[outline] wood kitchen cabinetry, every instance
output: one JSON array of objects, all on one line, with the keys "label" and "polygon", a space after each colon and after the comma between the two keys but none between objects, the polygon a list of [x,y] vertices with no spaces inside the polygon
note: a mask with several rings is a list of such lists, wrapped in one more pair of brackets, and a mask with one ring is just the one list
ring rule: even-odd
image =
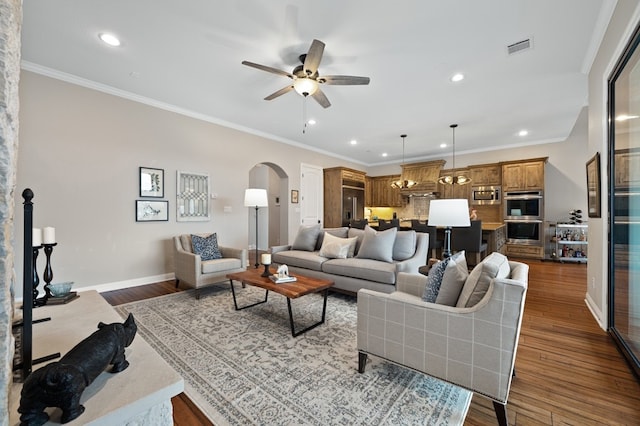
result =
[{"label": "wood kitchen cabinetry", "polygon": [[343,213],[344,209],[343,202],[343,186],[362,187],[364,192],[366,176],[364,172],[352,169],[340,167],[328,168],[324,170],[324,227],[338,227],[343,226]]},{"label": "wood kitchen cabinetry", "polygon": [[403,207],[403,201],[400,191],[398,189],[391,187],[392,182],[399,179],[400,175],[388,175],[386,176],[378,176],[368,178],[369,189],[367,189],[368,197],[365,196],[367,206],[376,207]]},{"label": "wood kitchen cabinetry", "polygon": [[510,163],[504,163],[502,167],[502,186],[503,192],[526,190],[544,190],[544,169],[547,158],[529,160]]},{"label": "wood kitchen cabinetry", "polygon": [[502,168],[501,164],[489,164],[485,165],[469,166],[469,176],[471,179],[471,185],[476,186],[500,186],[502,183]]}]

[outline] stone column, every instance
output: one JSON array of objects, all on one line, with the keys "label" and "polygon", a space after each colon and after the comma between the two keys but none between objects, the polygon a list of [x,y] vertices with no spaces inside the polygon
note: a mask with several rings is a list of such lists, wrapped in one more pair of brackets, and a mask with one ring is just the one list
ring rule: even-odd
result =
[{"label": "stone column", "polygon": [[13,249],[14,194],[16,182],[16,172],[18,151],[19,107],[18,91],[19,87],[21,48],[22,0],[0,0],[0,360],[2,364],[0,370],[0,426],[7,426],[9,421],[8,404],[9,391],[12,380],[12,364],[14,345],[11,329],[13,313],[14,258]]}]

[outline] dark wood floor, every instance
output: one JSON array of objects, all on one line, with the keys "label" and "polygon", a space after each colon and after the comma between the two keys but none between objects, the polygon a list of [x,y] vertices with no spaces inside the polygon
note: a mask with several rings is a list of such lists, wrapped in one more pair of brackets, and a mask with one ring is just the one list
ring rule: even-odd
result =
[{"label": "dark wood floor", "polygon": [[[516,363],[517,376],[513,379],[508,406],[509,424],[516,425],[640,425],[640,386],[609,336],[597,324],[585,304],[587,265],[523,260],[530,265],[529,287]],[[173,281],[103,293],[106,300],[114,305],[175,292]],[[173,399],[175,425],[212,425],[182,393]],[[491,401],[475,395],[464,425],[492,425],[496,423]]]}]

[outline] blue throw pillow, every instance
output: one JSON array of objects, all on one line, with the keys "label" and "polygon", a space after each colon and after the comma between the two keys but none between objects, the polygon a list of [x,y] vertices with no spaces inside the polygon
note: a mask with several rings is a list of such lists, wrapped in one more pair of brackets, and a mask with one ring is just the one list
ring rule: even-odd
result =
[{"label": "blue throw pillow", "polygon": [[201,260],[205,261],[208,260],[219,259],[223,257],[219,249],[217,238],[217,234],[213,233],[207,237],[203,237],[196,235],[191,234],[193,251],[196,254],[201,256]]},{"label": "blue throw pillow", "polygon": [[435,264],[428,273],[427,282],[422,298],[423,301],[428,302],[435,303],[443,280],[444,274],[450,258],[447,258]]}]

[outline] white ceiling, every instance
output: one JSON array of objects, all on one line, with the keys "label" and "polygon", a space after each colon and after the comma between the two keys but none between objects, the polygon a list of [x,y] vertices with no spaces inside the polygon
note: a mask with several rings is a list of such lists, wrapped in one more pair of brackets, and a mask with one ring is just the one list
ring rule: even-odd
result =
[{"label": "white ceiling", "polygon": [[[402,160],[402,133],[406,133],[405,157],[412,160],[450,157],[452,136],[449,125],[456,122],[456,153],[471,152],[564,140],[570,134],[581,108],[587,104],[587,76],[616,0],[429,0],[367,1],[197,0],[72,0],[38,1],[23,2],[22,56],[23,68],[156,105],[268,137],[325,152],[369,166]],[[289,84],[288,78],[240,65],[244,59],[290,72],[298,63],[298,55],[305,53],[314,37],[327,44],[319,70],[322,75],[342,74],[371,77],[369,86],[322,86],[333,106],[324,110],[312,99],[307,100],[306,115],[318,121],[303,134],[303,98],[293,91],[269,102],[262,98]],[[122,39],[122,47],[108,47],[98,40],[99,32],[110,32]],[[530,38],[532,49],[507,56],[506,46]],[[458,71],[467,77],[458,84],[448,79]],[[530,131],[526,138],[516,135],[521,128]]]}]

